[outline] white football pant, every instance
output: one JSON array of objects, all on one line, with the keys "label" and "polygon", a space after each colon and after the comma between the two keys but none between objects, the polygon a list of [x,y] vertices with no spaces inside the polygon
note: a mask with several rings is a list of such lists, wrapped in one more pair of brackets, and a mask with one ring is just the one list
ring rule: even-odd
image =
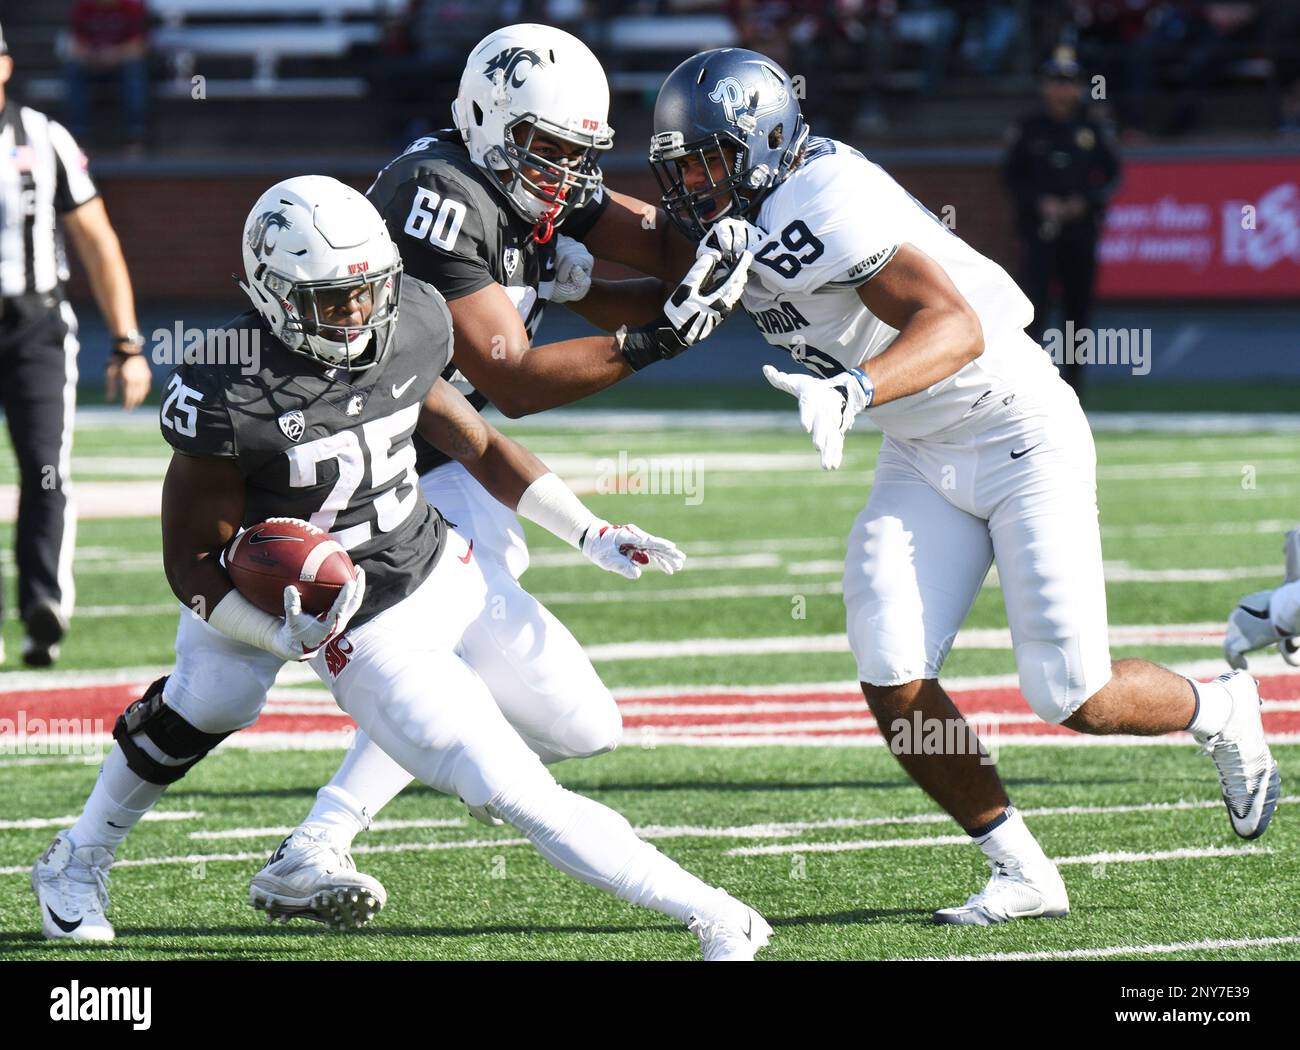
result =
[{"label": "white football pant", "polygon": [[1065,720],[1112,677],[1096,490],[1096,457],[1091,432],[1074,393],[1061,381],[1040,393],[1021,393],[1008,403],[986,408],[971,432],[940,441],[884,439],[870,497],[850,532],[843,579],[848,633],[862,683],[887,686],[936,677],[992,563],[996,563],[1023,694],[1035,713],[1052,724]]}]

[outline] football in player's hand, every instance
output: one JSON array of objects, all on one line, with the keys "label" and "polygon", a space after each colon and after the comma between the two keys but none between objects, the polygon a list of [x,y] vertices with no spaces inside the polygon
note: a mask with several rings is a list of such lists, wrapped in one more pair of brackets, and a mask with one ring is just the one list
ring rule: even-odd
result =
[{"label": "football in player's hand", "polygon": [[299,519],[275,517],[253,526],[235,538],[226,554],[226,569],[239,592],[261,610],[278,617],[284,616],[284,587],[295,585],[301,594],[303,611],[316,615],[328,611],[342,586],[355,576],[354,564],[344,548],[321,529]]}]

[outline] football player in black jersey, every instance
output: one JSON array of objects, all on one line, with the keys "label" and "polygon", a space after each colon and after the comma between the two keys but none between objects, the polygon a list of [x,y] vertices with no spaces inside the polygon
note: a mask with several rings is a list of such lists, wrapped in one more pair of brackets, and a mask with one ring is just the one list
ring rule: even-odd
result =
[{"label": "football player in black jersey", "polygon": [[[168,383],[160,424],[174,451],[163,489],[164,568],[181,606],[176,668],[118,718],[113,747],[80,818],[38,857],[31,874],[46,938],[110,941],[106,881],[118,845],[166,790],[229,734],[255,722],[278,671],[287,661],[308,661],[340,705],[384,751],[429,785],[524,833],[552,864],[590,884],[679,919],[698,936],[706,958],[751,958],[771,933],[761,916],[719,889],[707,886],[639,838],[616,812],[560,787],[504,715],[474,667],[473,642],[496,619],[494,598],[519,586],[501,567],[474,557],[473,543],[450,528],[419,491],[412,438],[415,431],[456,458],[491,493],[611,571],[679,568],[685,559],[672,543],[597,518],[532,454],[488,425],[440,375],[451,355],[451,319],[438,291],[418,281],[403,285],[401,259],[372,203],[334,179],[307,175],[274,185],[254,206],[244,230],[245,290],[255,306],[216,334],[223,354],[233,340],[252,344],[252,373],[203,359],[179,366]],[[284,618],[263,612],[235,589],[220,559],[240,530],[270,516],[307,519],[351,553],[358,572],[320,617],[304,612],[297,587],[284,588]],[[383,888],[359,874],[352,884],[296,901],[280,894],[278,914],[369,914],[382,905]],[[313,849],[346,871],[351,865],[325,838],[305,844],[299,836],[298,851]]]},{"label": "football player in black jersey", "polygon": [[[419,140],[383,169],[368,191],[401,251],[407,282],[432,284],[445,297],[454,322],[454,357],[445,375],[477,409],[490,402],[510,417],[582,399],[708,335],[736,303],[746,276],[747,255],[713,279],[723,286],[707,295],[700,288],[720,257],[698,249],[653,207],[604,189],[597,159],[611,144],[606,77],[597,60],[577,38],[552,27],[519,24],[488,35],[470,54],[452,110],[456,128]],[[520,587],[475,664],[510,722],[545,763],[605,753],[618,745],[623,727],[616,703],[570,630]],[[361,733],[291,841],[254,880],[253,896],[276,914],[280,896],[296,901],[355,881],[354,873],[332,869],[310,843],[328,837],[345,856],[356,834],[411,781],[411,775]],[[519,520],[457,463],[417,438],[417,469],[426,499],[475,542],[475,556],[501,565],[516,579],[528,566],[528,552]],[[547,303],[564,300],[599,327],[620,332],[532,346]],[[592,253],[656,276],[611,282],[590,279]],[[665,279],[687,272],[675,290]]]}]

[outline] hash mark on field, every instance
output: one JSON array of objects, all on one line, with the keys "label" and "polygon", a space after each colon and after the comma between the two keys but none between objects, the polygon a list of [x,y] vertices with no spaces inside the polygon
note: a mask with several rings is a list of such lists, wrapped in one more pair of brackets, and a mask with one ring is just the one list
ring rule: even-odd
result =
[{"label": "hash mark on field", "polygon": [[1280,936],[1276,937],[1221,939],[1149,945],[1120,945],[1092,948],[1080,948],[1060,950],[1011,952],[937,957],[926,957],[917,961],[1042,961],[1081,958],[1103,958],[1130,955],[1156,955],[1198,951],[1205,951],[1300,944],[1300,936]]}]

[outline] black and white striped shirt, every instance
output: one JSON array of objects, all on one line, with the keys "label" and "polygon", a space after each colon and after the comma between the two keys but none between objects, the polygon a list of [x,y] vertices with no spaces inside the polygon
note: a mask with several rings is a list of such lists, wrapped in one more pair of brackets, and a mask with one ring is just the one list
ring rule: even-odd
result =
[{"label": "black and white striped shirt", "polygon": [[87,170],[85,156],[67,130],[43,114],[10,100],[0,115],[0,297],[51,293],[69,278],[64,247],[57,217],[93,199],[98,192]]}]

